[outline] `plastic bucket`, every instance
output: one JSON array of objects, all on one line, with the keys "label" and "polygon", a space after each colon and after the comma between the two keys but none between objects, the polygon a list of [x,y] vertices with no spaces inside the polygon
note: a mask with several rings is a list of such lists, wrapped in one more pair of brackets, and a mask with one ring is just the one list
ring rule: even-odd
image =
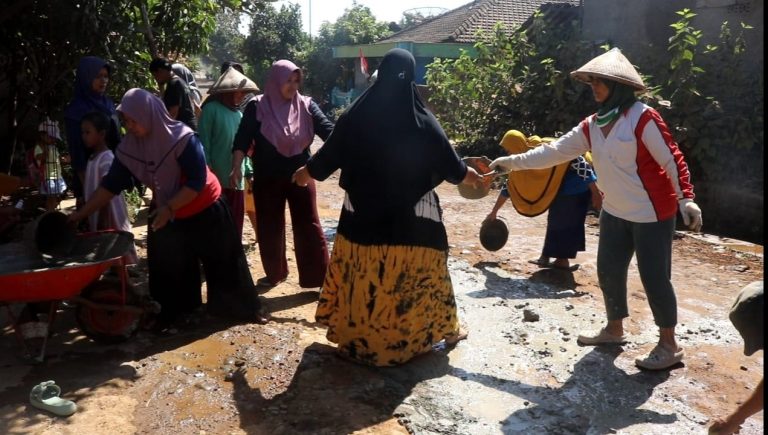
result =
[{"label": "plastic bucket", "polygon": [[25,228],[24,235],[25,241],[41,254],[53,257],[60,257],[68,255],[72,250],[75,244],[76,238],[75,229],[67,222],[67,215],[58,211],[48,211],[43,214],[33,221]]}]

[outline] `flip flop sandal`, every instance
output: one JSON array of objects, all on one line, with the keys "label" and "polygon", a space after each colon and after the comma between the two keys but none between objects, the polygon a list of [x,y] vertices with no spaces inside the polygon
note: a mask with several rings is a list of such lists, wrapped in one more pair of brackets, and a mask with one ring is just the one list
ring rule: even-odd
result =
[{"label": "flip flop sandal", "polygon": [[455,345],[460,341],[464,340],[468,338],[468,332],[462,328],[456,333],[446,335],[444,339],[446,344],[451,346]]},{"label": "flip flop sandal", "polygon": [[540,259],[535,259],[533,260],[528,260],[528,263],[536,265],[542,268],[552,267],[552,263],[548,261],[547,262],[543,261]]},{"label": "flip flop sandal", "polygon": [[567,266],[556,265],[553,261],[553,263],[550,263],[549,267],[551,267],[555,269],[567,271],[574,271],[578,270],[580,266],[579,264],[575,264]]},{"label": "flip flop sandal", "polygon": [[286,280],[286,278],[282,279],[275,283],[271,282],[267,277],[262,277],[257,280],[255,284],[259,287],[266,287],[270,288],[274,287],[278,285]]},{"label": "flip flop sandal", "polygon": [[61,416],[69,416],[76,412],[77,408],[76,404],[69,400],[60,398],[61,390],[52,380],[37,384],[30,392],[30,403],[35,407],[52,413]]},{"label": "flip flop sandal", "polygon": [[649,370],[663,370],[671,367],[681,362],[685,353],[680,347],[676,353],[657,345],[648,354],[641,358],[637,358],[635,362],[638,367]]}]

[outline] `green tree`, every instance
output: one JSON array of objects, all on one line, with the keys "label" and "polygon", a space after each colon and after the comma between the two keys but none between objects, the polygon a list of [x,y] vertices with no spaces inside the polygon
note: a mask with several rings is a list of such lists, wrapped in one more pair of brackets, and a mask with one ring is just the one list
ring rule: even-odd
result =
[{"label": "green tree", "polygon": [[399,23],[399,27],[403,30],[417,25],[423,22],[429,18],[422,13],[417,11],[415,12],[404,12],[402,18]]},{"label": "green tree", "polygon": [[337,84],[344,88],[344,78],[353,71],[354,59],[333,59],[332,47],[336,46],[372,43],[386,37],[391,34],[388,23],[377,21],[368,7],[353,2],[352,7],[346,9],[343,15],[334,23],[323,23],[320,28],[318,37],[313,40],[306,61],[306,76],[305,85],[306,91],[319,101],[325,100],[333,87]]},{"label": "green tree", "polygon": [[226,9],[217,14],[216,19],[216,28],[209,38],[208,43],[209,48],[203,57],[206,62],[215,66],[218,73],[218,68],[224,61],[241,61],[245,37],[239,30],[240,15],[234,11]]},{"label": "green tree", "polygon": [[510,129],[520,130],[527,135],[555,136],[571,128],[594,106],[588,87],[573,83],[566,73],[581,65],[589,56],[586,51],[589,47],[578,40],[578,23],[564,23],[553,29],[542,16],[536,14],[532,24],[525,31],[507,32],[501,25],[497,25],[492,35],[478,35],[481,42],[475,43],[476,57],[465,52],[457,59],[438,59],[428,66],[427,82],[431,92],[430,103],[446,132],[459,146],[459,151],[464,154],[496,156],[504,152],[497,144],[505,132]]},{"label": "green tree", "polygon": [[4,6],[0,21],[0,64],[0,163],[0,167],[8,168],[18,140],[27,127],[36,125],[42,115],[50,115],[52,119],[62,121],[64,107],[72,95],[75,69],[80,57],[87,55],[103,57],[113,65],[112,81],[108,89],[111,97],[116,100],[130,87],[148,87],[152,85],[147,65],[152,56],[160,54],[176,59],[181,56],[199,53],[207,49],[208,35],[214,30],[216,13],[226,7],[236,11],[252,8],[262,0],[80,0],[76,2],[65,0],[35,1],[13,0]]},{"label": "green tree", "polygon": [[282,5],[279,10],[271,5],[266,5],[253,13],[248,36],[245,40],[243,50],[246,59],[252,70],[252,78],[259,84],[263,83],[267,72],[273,62],[280,59],[287,59],[301,65],[301,53],[309,39],[301,29],[301,19],[300,8],[298,4]]}]

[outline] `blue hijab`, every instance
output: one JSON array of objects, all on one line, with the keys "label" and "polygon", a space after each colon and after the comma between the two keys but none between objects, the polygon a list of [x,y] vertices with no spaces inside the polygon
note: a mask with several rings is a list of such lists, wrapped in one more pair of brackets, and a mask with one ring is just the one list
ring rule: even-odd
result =
[{"label": "blue hijab", "polygon": [[94,111],[98,111],[103,113],[111,118],[116,113],[113,102],[108,96],[92,91],[92,85],[93,81],[97,76],[102,68],[106,68],[109,74],[111,69],[107,61],[97,57],[91,56],[87,56],[80,59],[76,74],[74,93],[73,98],[65,110],[65,118],[79,122],[85,114]]}]

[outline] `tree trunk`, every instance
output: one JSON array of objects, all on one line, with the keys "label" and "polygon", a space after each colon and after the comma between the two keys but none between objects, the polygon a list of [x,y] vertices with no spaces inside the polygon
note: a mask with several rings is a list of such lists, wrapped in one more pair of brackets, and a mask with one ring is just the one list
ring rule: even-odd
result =
[{"label": "tree trunk", "polygon": [[147,40],[152,57],[155,58],[159,57],[159,55],[154,37],[152,31],[152,27],[149,18],[146,4],[143,0],[140,4],[140,7],[145,28],[144,33]]}]

